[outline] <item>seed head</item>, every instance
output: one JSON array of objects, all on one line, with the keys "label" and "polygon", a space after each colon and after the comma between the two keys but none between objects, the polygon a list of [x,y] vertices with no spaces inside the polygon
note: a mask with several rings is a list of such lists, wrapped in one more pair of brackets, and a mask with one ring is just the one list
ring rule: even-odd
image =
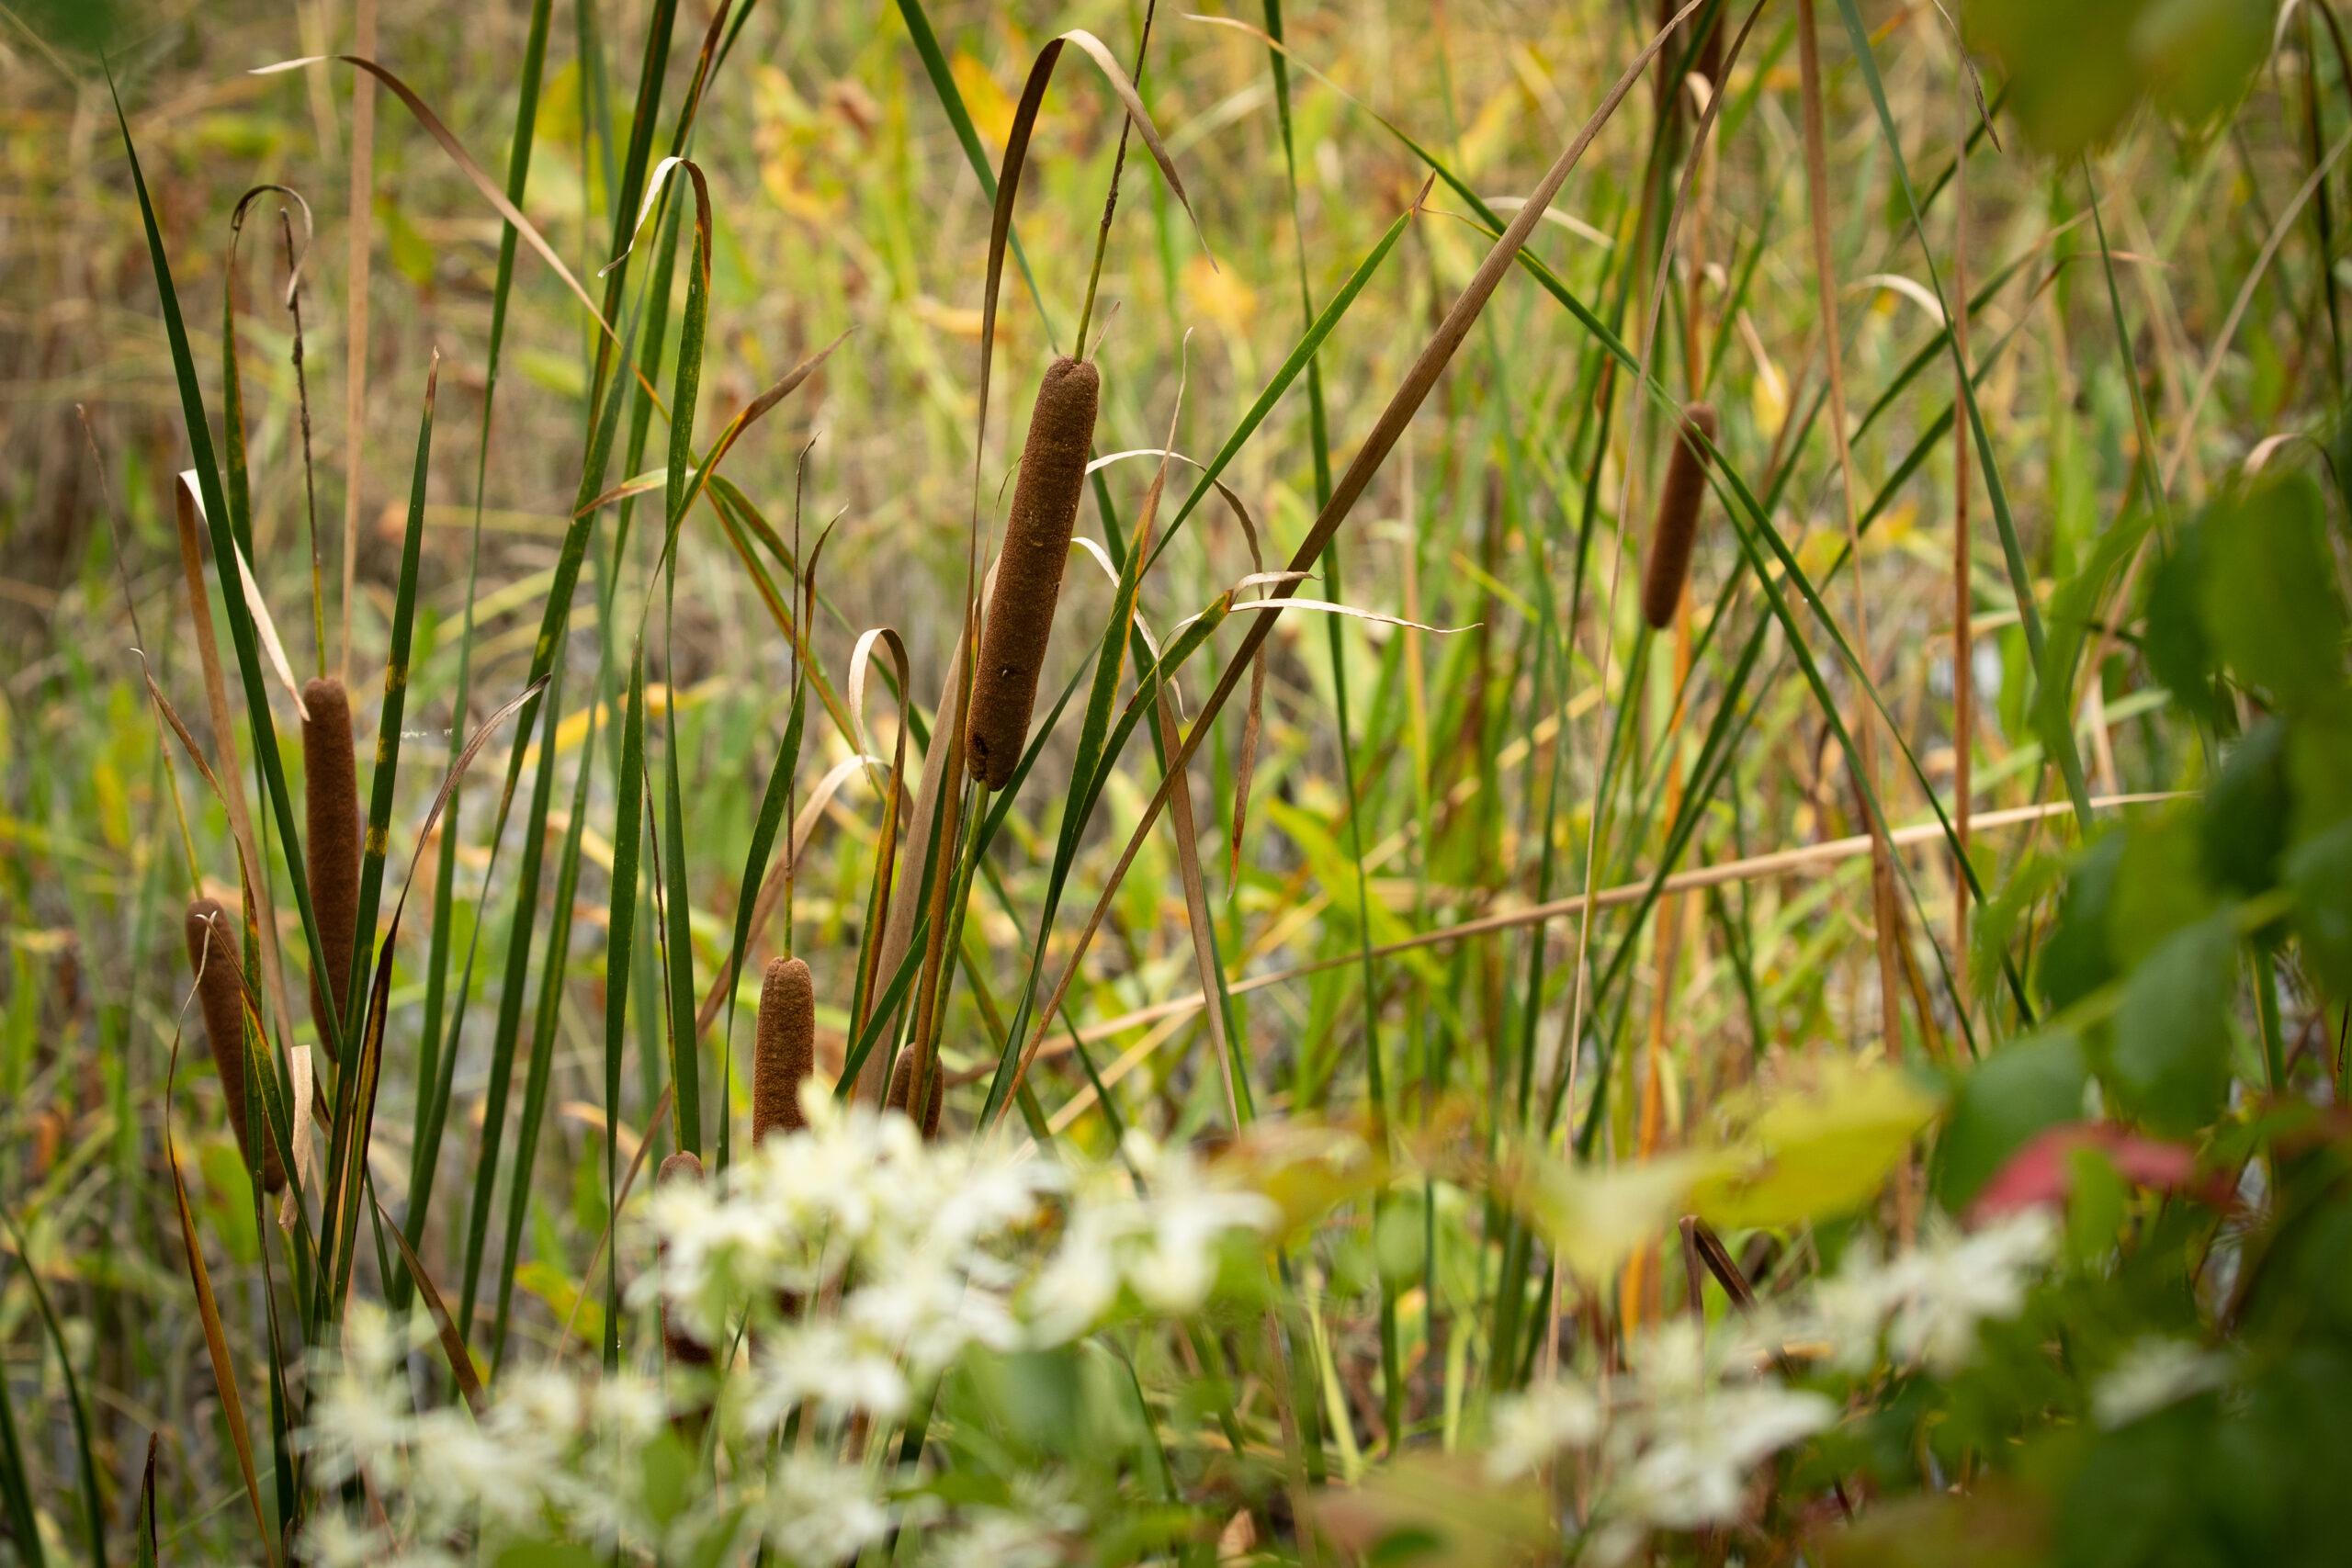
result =
[{"label": "seed head", "polygon": [[994,790],[1009,783],[1026,742],[1034,705],[1077,514],[1099,399],[1100,374],[1092,363],[1063,356],[1047,367],[1033,411],[984,626],[971,703],[967,757],[972,773]]}]

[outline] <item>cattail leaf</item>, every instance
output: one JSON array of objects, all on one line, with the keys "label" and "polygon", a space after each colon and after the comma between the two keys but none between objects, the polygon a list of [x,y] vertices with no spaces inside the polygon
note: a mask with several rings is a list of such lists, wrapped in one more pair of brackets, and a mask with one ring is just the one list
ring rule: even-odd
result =
[{"label": "cattail leaf", "polygon": [[434,1323],[455,1382],[469,1410],[479,1418],[487,1411],[487,1399],[481,1379],[439,1292],[413,1247],[379,1200],[374,1201],[382,1228],[393,1237],[407,1269]]},{"label": "cattail leaf", "polygon": [[[29,1473],[17,1427],[13,1404],[5,1378],[0,1378],[0,1505],[5,1505],[11,1537],[29,1568],[45,1568],[46,1558],[28,1487]],[[151,1436],[151,1479],[153,1439]],[[142,1568],[149,1558],[142,1556]]]},{"label": "cattail leaf", "polygon": [[[787,716],[785,734],[764,789],[738,889],[735,919],[727,964],[714,982],[714,992],[724,987],[729,1015],[728,1033],[731,1078],[732,1019],[736,984],[752,940],[755,908],[775,838],[786,810],[802,742],[806,695],[797,688]],[[711,998],[706,996],[703,1013],[697,1016],[697,1030],[707,1028]]]},{"label": "cattail leaf", "polygon": [[294,71],[332,60],[364,71],[394,94],[494,210],[543,260],[585,308],[605,338],[614,339],[613,330],[601,309],[514,199],[502,191],[427,104],[398,76],[372,60],[353,54],[296,58],[252,69],[247,74],[266,75]]},{"label": "cattail leaf", "polygon": [[[229,525],[229,513],[187,333],[157,220],[122,107],[109,79],[110,91],[140,208],[173,364],[197,483],[188,502],[209,528],[216,562],[233,558],[236,553]],[[282,842],[299,842],[274,724],[268,705],[253,626],[241,594],[223,593],[223,600],[246,703],[254,746]],[[322,954],[306,890],[297,880],[293,892],[314,967],[323,968]],[[223,701],[219,716],[220,744],[225,749],[230,742]],[[272,983],[283,1006],[282,980],[271,957]],[[232,822],[241,815],[242,787],[231,796]],[[249,822],[243,830],[248,845],[253,844]],[[275,954],[274,931],[267,953]]]},{"label": "cattail leaf", "polygon": [[[429,1215],[447,1107],[454,1087],[455,1043],[466,1001],[461,987],[456,1017],[444,1023],[452,936],[459,805],[453,796],[438,851],[426,975],[424,1029],[420,1045],[405,1237],[413,1247],[421,1242]],[[483,499],[487,487],[489,442],[519,232],[502,220],[499,256],[492,288],[481,422],[478,427],[474,526],[467,573],[466,605],[458,637],[458,665],[451,707],[449,763],[458,760],[470,703]],[[515,125],[511,136],[505,193],[518,206],[527,187],[553,0],[534,0],[520,71]],[[391,1282],[387,1297],[395,1310],[405,1308],[413,1283],[404,1270]],[[453,1044],[444,1055],[444,1036]]]},{"label": "cattail leaf", "polygon": [[165,1161],[171,1176],[185,1261],[191,1280],[223,1419],[236,1454],[246,1496],[260,1538],[266,1563],[275,1568],[281,1559],[262,1504],[249,1432],[238,1390],[234,1366],[209,1274],[195,1233],[195,1222],[188,1204],[173,1133],[170,1108],[180,1036],[176,1028],[168,1057],[164,1090],[164,1127]]},{"label": "cattail leaf", "polygon": [[86,1406],[67,1342],[31,1259],[31,1254],[16,1216],[2,1210],[19,1260],[25,1264],[23,1274],[58,1359],[74,1432],[76,1460],[79,1471],[92,1561],[101,1568],[107,1563],[104,1503],[98,1483]]}]

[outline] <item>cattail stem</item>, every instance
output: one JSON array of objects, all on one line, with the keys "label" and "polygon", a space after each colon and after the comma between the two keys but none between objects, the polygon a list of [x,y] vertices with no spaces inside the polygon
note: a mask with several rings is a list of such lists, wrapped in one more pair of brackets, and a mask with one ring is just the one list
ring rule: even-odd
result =
[{"label": "cattail stem", "polygon": [[[1091,316],[1107,242],[1115,209],[1127,144],[1133,127],[1132,119],[1123,115],[1121,130],[1088,279],[1087,288],[1073,344],[1074,353],[1082,358],[1086,352],[1086,336]],[[1145,54],[1156,9],[1156,0],[1148,0],[1138,42],[1135,67],[1130,76],[1139,94],[1142,81]]]},{"label": "cattail stem", "polygon": [[323,676],[305,683],[302,733],[305,781],[307,882],[327,972],[311,976],[311,1006],[322,1045],[330,1051],[344,1033],[340,1024],[349,998],[360,878],[360,820],[350,705],[342,680]]},{"label": "cattail stem", "polygon": [[190,902],[186,919],[187,942],[211,1052],[221,1082],[227,1112],[249,1171],[257,1172],[266,1192],[282,1190],[286,1180],[274,1142],[265,1137],[262,1160],[256,1166],[251,1146],[245,1071],[247,1009],[232,919],[219,900],[201,897]]},{"label": "cattail stem", "polygon": [[757,1014],[752,1101],[753,1138],[755,1145],[774,1132],[790,1133],[804,1130],[808,1123],[799,1101],[801,1088],[813,1073],[815,1024],[813,980],[807,964],[797,957],[771,959],[764,972]]},{"label": "cattail stem", "polygon": [[1704,498],[1712,444],[1717,432],[1717,419],[1712,406],[1697,401],[1686,408],[1669,459],[1667,476],[1660,494],[1642,589],[1644,616],[1652,628],[1662,631],[1672,624],[1687,586],[1698,517]]},{"label": "cattail stem", "polygon": [[993,791],[1009,784],[1023,750],[1079,507],[1099,399],[1100,375],[1092,363],[1062,355],[1046,369],[1033,411],[988,611],[973,686],[966,753],[970,771]]}]

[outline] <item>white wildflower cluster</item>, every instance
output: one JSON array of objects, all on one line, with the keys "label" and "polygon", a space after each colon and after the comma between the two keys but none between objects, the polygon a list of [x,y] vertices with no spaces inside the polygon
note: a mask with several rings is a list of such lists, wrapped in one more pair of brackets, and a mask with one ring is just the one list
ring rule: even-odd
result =
[{"label": "white wildflower cluster", "polygon": [[1743,1516],[1752,1472],[1769,1456],[1834,1424],[1838,1408],[1821,1393],[1787,1388],[1769,1373],[1757,1371],[1754,1356],[1704,1344],[1695,1325],[1679,1319],[1636,1342],[1626,1371],[1593,1387],[1569,1379],[1536,1387],[1499,1405],[1486,1464],[1493,1480],[1510,1481],[1566,1454],[1576,1457],[1588,1502],[1581,1531],[1583,1561],[1609,1563],[1626,1560],[1653,1529],[1684,1530],[1735,1522]]},{"label": "white wildflower cluster", "polygon": [[554,1370],[522,1371],[503,1377],[479,1416],[456,1404],[417,1412],[403,1368],[406,1353],[424,1341],[422,1325],[389,1319],[379,1307],[355,1302],[345,1318],[340,1350],[318,1356],[307,1423],[296,1439],[310,1456],[314,1479],[327,1487],[356,1479],[386,1512],[379,1522],[324,1510],[305,1527],[305,1551],[321,1564],[391,1563],[415,1568],[461,1561],[447,1544],[461,1539],[525,1540],[548,1534],[661,1546],[673,1529],[650,1493],[658,1483],[644,1458],[671,1415],[660,1385],[622,1372],[587,1382]]},{"label": "white wildflower cluster", "polygon": [[[1764,1359],[1756,1342],[1736,1347],[1724,1333],[1708,1344],[1688,1319],[1676,1321],[1634,1343],[1627,1368],[1597,1386],[1565,1379],[1504,1402],[1495,1412],[1486,1462],[1491,1478],[1509,1481],[1566,1458],[1577,1465],[1584,1561],[1609,1563],[1626,1560],[1651,1532],[1728,1525],[1744,1517],[1752,1472],[1768,1457],[1835,1424],[1838,1407],[1822,1393],[1789,1388],[1758,1364]],[[1756,1323],[1765,1344],[1826,1343],[1831,1363],[1846,1372],[1870,1371],[1882,1362],[1949,1375],[1973,1356],[1980,1325],[2021,1311],[2028,1288],[2054,1254],[2055,1222],[2037,1209],[1966,1234],[1939,1221],[1917,1247],[1887,1258],[1858,1241],[1838,1269],[1789,1312]],[[2164,1342],[2125,1359],[2099,1390],[2099,1419],[2117,1425],[2215,1382],[2215,1362],[2188,1347]]]},{"label": "white wildflower cluster", "polygon": [[[545,1539],[616,1542],[671,1560],[709,1560],[763,1543],[769,1562],[817,1564],[845,1562],[910,1518],[927,1524],[932,1554],[942,1560],[1042,1564],[1061,1561],[1084,1513],[1058,1493],[941,1513],[863,1448],[861,1418],[884,1423],[907,1414],[914,1393],[969,1348],[1006,1350],[1066,1343],[1125,1306],[1178,1314],[1207,1298],[1228,1233],[1271,1229],[1275,1205],[1143,1136],[1130,1135],[1123,1164],[1073,1168],[985,1148],[925,1143],[903,1115],[838,1104],[815,1089],[804,1095],[808,1130],[766,1140],[715,1183],[668,1182],[649,1196],[638,1239],[650,1266],[629,1288],[633,1308],[662,1303],[671,1323],[718,1351],[726,1386],[673,1367],[667,1377],[510,1371],[478,1416],[458,1404],[417,1412],[404,1367],[430,1330],[355,1303],[338,1352],[319,1361],[302,1443],[322,1484],[360,1480],[368,1508],[349,1515],[324,1509],[304,1529],[312,1562],[426,1568],[474,1559],[462,1544]],[[780,1446],[768,1440],[797,1412],[803,1441]],[[714,1407],[720,1441],[692,1460]]]},{"label": "white wildflower cluster", "polygon": [[1883,1260],[1865,1239],[1849,1248],[1838,1273],[1815,1286],[1809,1312],[1801,1313],[1792,1336],[1826,1340],[1833,1364],[1847,1371],[1864,1371],[1877,1365],[1882,1356],[1898,1369],[1923,1368],[1940,1377],[1957,1371],[1973,1355],[1979,1326],[1987,1320],[2013,1318],[2021,1309],[2030,1285],[2055,1255],[2057,1222],[2043,1209],[2019,1212],[1967,1234],[1939,1219],[1932,1221],[1920,1245]]},{"label": "white wildflower cluster", "polygon": [[[913,1390],[973,1346],[1000,1350],[1060,1343],[1085,1332],[1119,1305],[1124,1288],[1147,1310],[1175,1314],[1198,1307],[1214,1282],[1218,1251],[1228,1230],[1268,1228],[1277,1213],[1263,1196],[1218,1184],[1182,1150],[1163,1151],[1142,1134],[1130,1134],[1125,1152],[1143,1189],[1118,1165],[1074,1170],[962,1145],[924,1143],[906,1117],[841,1105],[813,1085],[803,1092],[808,1130],[767,1140],[717,1183],[671,1182],[653,1194],[646,1217],[662,1265],[635,1282],[633,1305],[662,1298],[674,1320],[706,1344],[721,1344],[748,1324],[752,1367],[736,1414],[748,1429],[771,1430],[801,1407],[828,1421],[857,1413],[888,1420],[905,1413]],[[1058,1214],[1059,1247],[1045,1252]]]}]

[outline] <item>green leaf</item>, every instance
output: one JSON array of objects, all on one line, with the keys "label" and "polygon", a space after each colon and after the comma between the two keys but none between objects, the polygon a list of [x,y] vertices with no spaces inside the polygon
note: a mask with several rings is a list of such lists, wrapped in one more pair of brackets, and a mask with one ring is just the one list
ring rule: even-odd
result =
[{"label": "green leaf", "polygon": [[2104,142],[2120,128],[2145,97],[2179,120],[2200,121],[2233,101],[2267,51],[2276,5],[2263,0],[1977,0],[1965,10],[1970,44],[1995,55],[2007,77],[2009,104],[2029,138],[2040,151],[2064,159]]},{"label": "green leaf", "polygon": [[2214,647],[2243,682],[2267,690],[2287,707],[2306,709],[2328,705],[2342,694],[2345,612],[2334,586],[2334,563],[2324,538],[2324,509],[2315,481],[2299,474],[2211,510],[2204,523],[2204,570],[2200,573],[2199,602],[2203,623]]},{"label": "green leaf", "polygon": [[2125,844],[2124,834],[2111,831],[2093,842],[2082,854],[2061,902],[2058,926],[2042,951],[2036,978],[2040,990],[2054,1008],[2062,1010],[2106,984],[2116,974],[2107,938],[2107,916]]},{"label": "green leaf", "polygon": [[2048,1033],[2015,1041],[1991,1055],[1962,1083],[1937,1153],[1934,1180],[1939,1200],[1948,1211],[1962,1211],[2018,1150],[2041,1130],[2081,1118],[2088,1067],[2081,1040],[2070,1033]]},{"label": "green leaf", "polygon": [[2199,587],[2204,576],[2204,531],[2200,518],[2181,527],[2153,576],[2148,596],[2143,648],[2151,671],[2171,691],[2176,701],[2196,718],[2217,728],[2229,724],[2232,716],[2218,690],[2215,677],[2218,657],[2199,608]]},{"label": "green leaf", "polygon": [[534,1541],[511,1544],[501,1551],[495,1561],[495,1568],[597,1568],[602,1561],[589,1547],[571,1543]]},{"label": "green leaf", "polygon": [[2209,791],[2204,807],[2202,829],[2203,871],[2212,884],[2247,897],[2267,891],[2277,883],[2292,812],[2292,799],[2287,759],[2286,728],[2277,718],[2267,718],[2253,728],[2231,752]]},{"label": "green leaf", "polygon": [[2153,819],[2132,823],[2124,838],[2104,919],[2109,952],[2119,971],[2132,970],[2145,961],[2166,936],[2203,917],[2213,904],[2203,877],[2204,850],[2200,818],[2192,807],[2183,806]]},{"label": "green leaf", "polygon": [[2337,998],[2352,997],[2352,819],[2299,845],[2287,858],[2286,875],[2296,896],[2294,928],[2301,940],[2305,962]]},{"label": "green leaf", "polygon": [[2227,1011],[2235,976],[2236,936],[2232,912],[2223,910],[2166,936],[2128,978],[2102,1077],[2120,1101],[2159,1133],[2184,1134],[2207,1124],[2222,1108],[2229,1079]]}]

